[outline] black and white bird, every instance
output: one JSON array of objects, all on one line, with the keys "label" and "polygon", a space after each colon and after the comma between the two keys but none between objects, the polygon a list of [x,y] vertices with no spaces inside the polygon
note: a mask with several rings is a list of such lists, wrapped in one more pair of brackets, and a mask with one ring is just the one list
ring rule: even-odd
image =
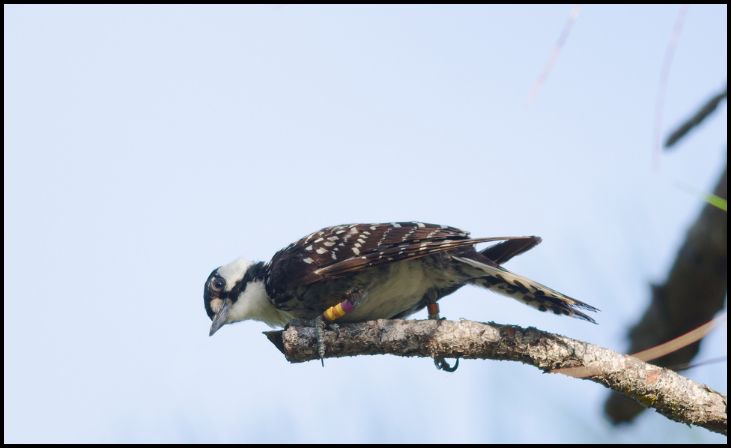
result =
[{"label": "black and white bird", "polygon": [[[402,318],[427,307],[431,318],[439,318],[437,301],[467,284],[477,285],[510,297],[538,309],[595,322],[583,311],[598,311],[597,309],[502,267],[503,263],[541,243],[537,236],[513,237],[470,238],[469,233],[453,227],[417,222],[394,222],[373,224],[350,224],[328,227],[313,233],[277,252],[268,263],[239,259],[217,268],[209,275],[204,288],[205,309],[212,320],[211,336],[224,325],[245,320],[258,320],[275,327],[294,322],[322,320],[344,322],[357,322],[378,319]],[[493,241],[503,241],[481,251],[475,249],[474,244]]]}]

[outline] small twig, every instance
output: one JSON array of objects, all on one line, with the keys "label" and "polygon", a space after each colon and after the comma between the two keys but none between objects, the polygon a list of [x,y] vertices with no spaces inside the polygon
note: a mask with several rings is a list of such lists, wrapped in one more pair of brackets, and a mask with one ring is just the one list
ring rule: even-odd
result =
[{"label": "small twig", "polygon": [[682,371],[686,371],[698,367],[727,361],[727,356],[718,357],[705,360],[694,363],[686,363],[679,365],[673,366],[668,367],[677,372]]},{"label": "small twig", "polygon": [[664,103],[670,71],[670,69],[687,11],[689,5],[683,4],[679,8],[672,34],[666,50],[662,66],[656,103],[655,115],[653,159],[653,167],[657,170],[659,166],[659,160],[661,148],[661,140]]},{"label": "small twig", "polygon": [[700,109],[669,135],[665,143],[665,150],[669,149],[712,114],[718,106],[727,96],[727,89],[726,87],[720,92],[708,99]]},{"label": "small twig", "polygon": [[[584,342],[531,328],[468,321],[402,320],[377,320],[354,324],[342,324],[336,331],[325,331],[326,357],[386,354],[409,356],[474,359],[514,360],[532,365],[546,372],[561,371],[568,374],[574,369],[590,369],[590,375],[585,378],[620,392],[657,411],[672,420],[704,427],[712,431],[727,434],[726,396],[667,369],[649,364],[632,357]],[[282,351],[289,362],[300,362],[319,359],[314,329],[306,327],[290,327],[286,330],[266,332],[267,337]]]},{"label": "small twig", "polygon": [[572,9],[556,42],[551,52],[548,60],[545,64],[539,76],[534,83],[530,91],[528,103],[533,103],[541,89],[557,60],[562,48],[566,41],[576,20],[578,17],[581,9],[581,5],[575,4]]}]

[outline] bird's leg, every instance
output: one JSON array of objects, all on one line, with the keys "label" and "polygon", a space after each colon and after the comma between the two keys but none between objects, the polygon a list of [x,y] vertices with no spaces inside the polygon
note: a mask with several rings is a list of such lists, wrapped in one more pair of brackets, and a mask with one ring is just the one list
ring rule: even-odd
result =
[{"label": "bird's leg", "polygon": [[326,320],[331,328],[337,329],[339,327],[334,322],[352,311],[361,301],[366,296],[359,289],[351,288],[345,294],[348,298],[327,309],[319,316],[315,320],[315,325],[318,348],[318,353],[322,364],[324,367],[325,344],[324,346],[323,332]]},{"label": "bird's leg", "polygon": [[[436,291],[432,290],[427,293],[426,299],[427,303],[428,319],[433,320],[444,320],[440,316],[440,308],[437,302],[438,295]],[[438,357],[434,357],[434,363],[438,370],[443,370],[450,373],[456,371],[459,365],[459,358],[456,358],[455,366],[451,366],[444,358]]]},{"label": "bird's leg", "polygon": [[428,315],[428,319],[437,320],[442,320],[444,319],[440,317],[440,308],[438,303],[434,302],[431,302],[427,304]]}]

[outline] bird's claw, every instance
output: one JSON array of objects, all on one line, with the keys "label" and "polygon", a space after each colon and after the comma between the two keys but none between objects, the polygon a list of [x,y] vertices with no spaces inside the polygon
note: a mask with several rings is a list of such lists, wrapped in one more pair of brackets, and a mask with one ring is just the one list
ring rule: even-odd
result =
[{"label": "bird's claw", "polygon": [[447,372],[451,372],[449,373],[456,371],[459,365],[459,358],[456,358],[454,366],[450,366],[450,364],[443,358],[434,358],[434,362],[437,369],[446,371]]},{"label": "bird's claw", "polygon": [[324,363],[325,347],[323,334],[325,327],[325,323],[323,317],[319,316],[314,319],[314,323],[317,345],[318,354],[322,365],[324,368]]}]

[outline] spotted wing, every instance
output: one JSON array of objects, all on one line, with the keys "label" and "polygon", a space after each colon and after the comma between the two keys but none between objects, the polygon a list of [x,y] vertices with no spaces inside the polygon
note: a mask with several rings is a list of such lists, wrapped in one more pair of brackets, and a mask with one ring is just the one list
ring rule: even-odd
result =
[{"label": "spotted wing", "polygon": [[304,285],[327,279],[335,278],[381,264],[418,258],[437,253],[469,246],[482,242],[511,239],[510,237],[502,237],[471,239],[469,233],[453,227],[417,222],[396,222],[392,223],[343,225],[325,228],[306,237],[275,255],[271,273],[278,277],[280,282]]},{"label": "spotted wing", "polygon": [[[392,249],[405,243],[418,243],[424,241],[468,240],[468,233],[452,227],[413,222],[394,222],[375,224],[347,224],[324,228],[305,237],[275,254],[272,260],[271,271],[272,283],[280,285],[307,285],[326,278],[331,278],[345,265],[338,265],[338,263],[368,255],[370,257],[380,249]],[[331,268],[332,275],[317,273],[321,269],[330,267],[336,265],[340,267]]]},{"label": "spotted wing", "polygon": [[417,241],[400,243],[391,247],[382,248],[332,264],[316,270],[314,274],[323,278],[332,278],[382,264],[419,258],[430,255],[470,246],[484,242],[503,240],[512,237],[492,237],[488,238],[462,239],[456,240],[451,239],[435,241]]}]

